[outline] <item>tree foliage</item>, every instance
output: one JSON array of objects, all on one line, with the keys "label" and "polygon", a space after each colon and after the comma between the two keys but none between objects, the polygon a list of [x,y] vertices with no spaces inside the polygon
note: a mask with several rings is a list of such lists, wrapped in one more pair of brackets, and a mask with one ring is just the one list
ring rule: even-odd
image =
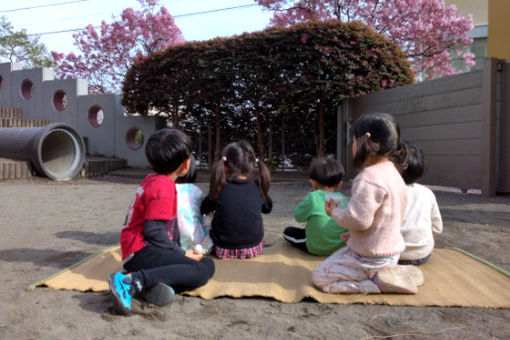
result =
[{"label": "tree foliage", "polygon": [[254,0],[267,9],[275,11],[270,24],[281,27],[286,27],[301,22],[313,20],[327,20],[336,19],[344,22],[361,21],[399,46],[406,55],[416,73],[423,75],[427,78],[432,78],[438,75],[450,75],[455,73],[455,69],[451,64],[451,56],[453,52],[462,55],[466,64],[474,66],[474,54],[463,52],[463,48],[473,41],[467,36],[473,25],[471,17],[462,17],[454,6],[446,6],[444,0]]},{"label": "tree foliage", "polygon": [[11,62],[16,62],[21,63],[25,68],[44,67],[48,67],[52,65],[52,59],[46,49],[45,45],[39,42],[39,37],[29,37],[25,31],[26,30],[15,31],[10,22],[3,15],[0,19],[0,60]]},{"label": "tree foliage", "polygon": [[[413,75],[403,53],[393,44],[360,23],[343,24],[335,20],[327,22],[310,22],[286,28],[271,28],[261,32],[246,34],[228,39],[216,39],[204,42],[195,42],[171,47],[135,62],[128,72],[124,82],[122,103],[129,112],[169,114],[175,126],[179,126],[180,121],[195,117],[206,122],[206,126],[215,126],[216,152],[221,146],[220,136],[240,134],[246,138],[256,137],[259,153],[264,154],[266,149],[267,133],[271,128],[274,119],[284,117],[295,124],[295,130],[309,135],[316,131],[316,153],[325,154],[325,113],[334,111],[343,99],[412,82]],[[314,126],[309,130],[298,126],[299,121]]]},{"label": "tree foliage", "polygon": [[124,9],[122,14],[111,23],[102,22],[99,32],[90,24],[83,30],[73,35],[75,45],[80,50],[80,54],[71,53],[66,55],[53,50],[52,54],[56,64],[56,75],[62,78],[83,78],[89,80],[89,93],[120,93],[122,80],[135,59],[146,56],[175,44],[179,44],[185,41],[180,30],[175,24],[174,19],[165,7],[160,7],[157,11],[158,1],[150,0],[137,0],[142,6],[142,10],[136,11],[131,8]]}]

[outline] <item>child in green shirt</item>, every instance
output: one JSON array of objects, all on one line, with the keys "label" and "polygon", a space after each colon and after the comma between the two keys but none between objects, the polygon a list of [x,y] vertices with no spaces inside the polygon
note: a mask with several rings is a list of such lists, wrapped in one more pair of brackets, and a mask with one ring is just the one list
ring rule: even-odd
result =
[{"label": "child in green shirt", "polygon": [[284,230],[283,237],[294,246],[311,254],[325,256],[329,255],[346,244],[341,238],[342,234],[348,233],[348,230],[340,226],[330,217],[326,213],[324,209],[325,203],[329,196],[336,197],[335,201],[338,200],[342,201],[337,207],[346,209],[348,200],[346,196],[336,191],[341,188],[344,175],[344,170],[341,164],[336,160],[329,158],[319,158],[313,160],[310,166],[309,175],[309,180],[312,186],[312,190],[295,209],[295,219],[299,222],[306,222],[306,229],[289,226]]}]

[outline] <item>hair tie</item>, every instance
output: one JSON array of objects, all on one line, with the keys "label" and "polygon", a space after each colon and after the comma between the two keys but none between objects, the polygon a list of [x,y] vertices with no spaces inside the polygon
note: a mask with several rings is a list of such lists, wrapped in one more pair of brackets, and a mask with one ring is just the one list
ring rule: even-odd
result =
[{"label": "hair tie", "polygon": [[364,134],[368,137],[366,138],[371,138],[371,136],[370,132],[366,132],[366,134]]},{"label": "hair tie", "polygon": [[228,159],[224,156],[223,155],[222,159],[225,163],[227,160]]},{"label": "hair tie", "polygon": [[259,163],[259,159],[257,157],[255,160],[255,163]]}]

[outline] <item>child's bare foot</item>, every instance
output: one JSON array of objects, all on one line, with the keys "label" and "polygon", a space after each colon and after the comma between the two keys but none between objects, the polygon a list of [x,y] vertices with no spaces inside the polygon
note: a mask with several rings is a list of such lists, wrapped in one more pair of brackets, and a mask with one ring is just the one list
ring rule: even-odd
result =
[{"label": "child's bare foot", "polygon": [[416,294],[419,285],[423,284],[424,280],[423,274],[420,269],[415,266],[408,266],[398,265],[378,272],[374,278],[372,279],[374,282],[383,293]]}]

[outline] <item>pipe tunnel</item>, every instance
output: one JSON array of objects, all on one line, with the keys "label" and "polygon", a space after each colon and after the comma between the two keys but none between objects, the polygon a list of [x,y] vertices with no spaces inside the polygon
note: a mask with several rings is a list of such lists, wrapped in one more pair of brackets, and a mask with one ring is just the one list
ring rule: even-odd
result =
[{"label": "pipe tunnel", "polygon": [[43,127],[21,128],[12,127],[10,128],[0,128],[0,157],[30,161],[33,167],[39,175],[48,177],[53,180],[62,181],[69,180],[77,176],[82,169],[85,158],[85,146],[82,137],[71,127],[65,124],[59,123],[55,123]]}]

